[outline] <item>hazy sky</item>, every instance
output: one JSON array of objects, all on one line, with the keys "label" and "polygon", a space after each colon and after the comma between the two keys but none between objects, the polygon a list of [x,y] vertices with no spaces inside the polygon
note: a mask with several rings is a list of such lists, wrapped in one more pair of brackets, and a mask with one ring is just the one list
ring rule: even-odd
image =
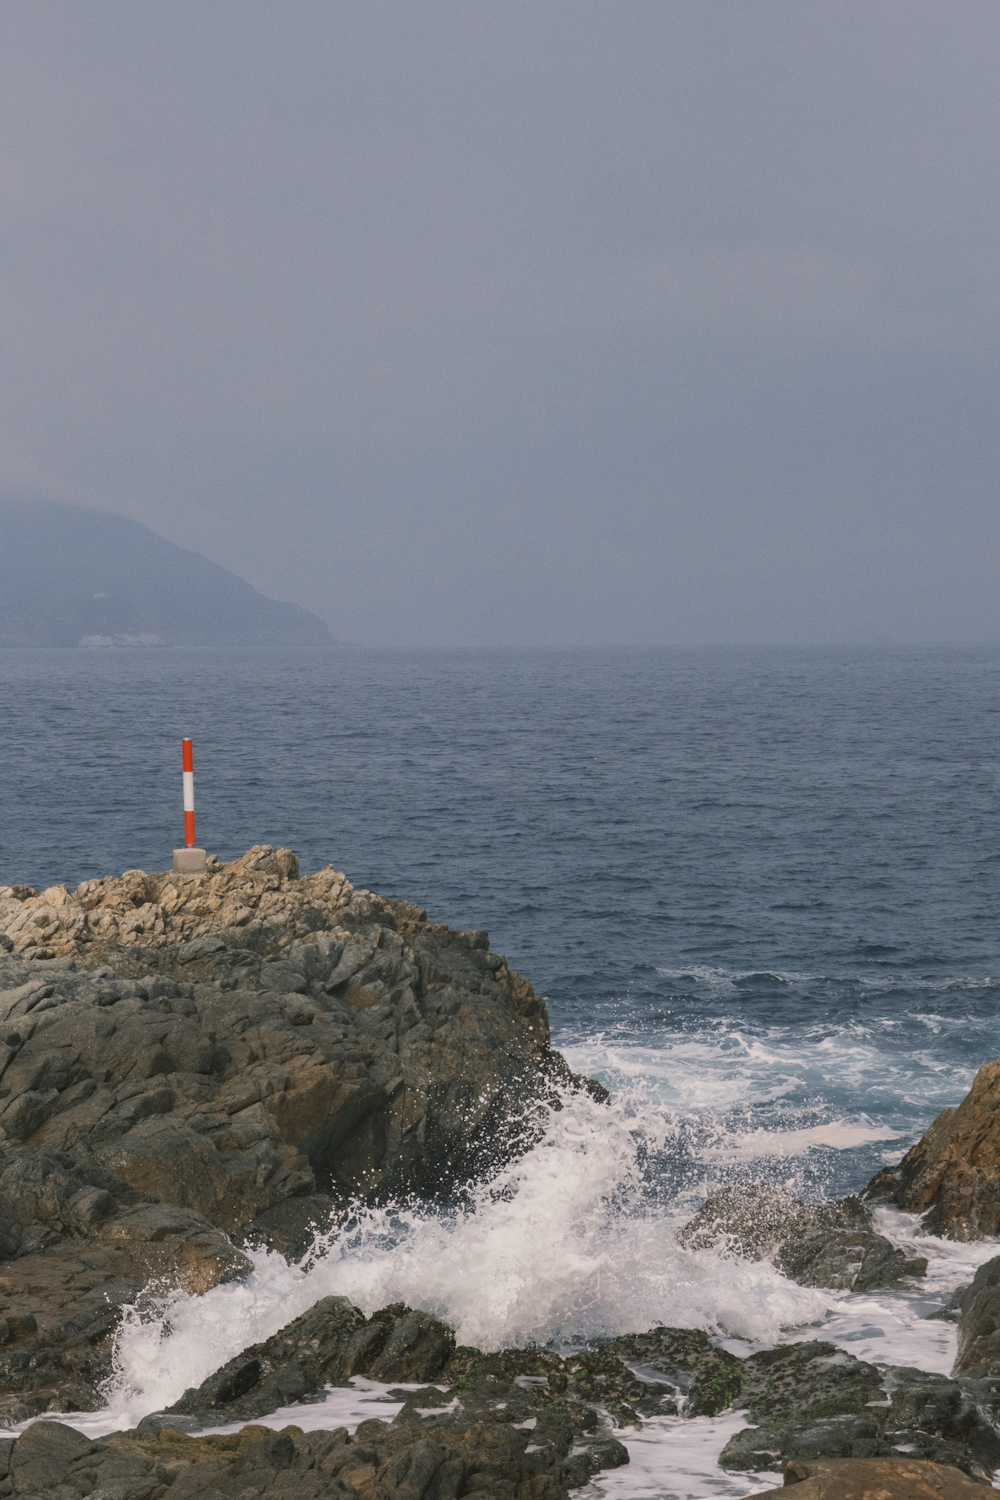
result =
[{"label": "hazy sky", "polygon": [[434,645],[1000,639],[998,324],[1000,320],[1000,7],[995,0],[425,0],[191,0],[5,0],[0,9],[0,482],[122,511],[324,617],[338,636],[372,643]]}]

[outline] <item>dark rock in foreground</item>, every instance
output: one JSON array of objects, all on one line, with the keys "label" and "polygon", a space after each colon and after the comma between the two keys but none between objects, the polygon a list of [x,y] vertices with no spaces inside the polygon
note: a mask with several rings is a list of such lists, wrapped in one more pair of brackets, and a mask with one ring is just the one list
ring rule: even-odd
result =
[{"label": "dark rock in foreground", "polygon": [[[455,1346],[449,1329],[428,1314],[393,1305],[367,1319],[344,1299],[330,1296],[265,1342],[243,1352],[181,1398],[168,1412],[145,1420],[194,1428],[261,1417],[286,1403],[362,1374],[387,1382],[434,1382],[408,1398],[392,1426],[437,1428],[488,1418],[565,1429],[590,1445],[591,1463],[623,1461],[600,1434],[600,1412],[620,1426],[641,1426],[641,1416],[681,1413],[685,1417],[716,1415],[726,1409],[745,1410],[752,1424],[732,1437],[719,1457],[722,1468],[742,1472],[780,1469],[793,1462],[818,1458],[892,1458],[908,1455],[948,1465],[983,1483],[1000,1463],[1000,1440],[993,1422],[994,1397],[982,1381],[958,1380],[905,1368],[879,1369],[826,1342],[815,1340],[785,1345],[741,1359],[715,1345],[700,1331],[662,1327],[617,1338],[565,1358],[548,1349],[507,1350],[492,1354]],[[892,1395],[884,1393],[887,1372]]]},{"label": "dark rock in foreground", "polygon": [[628,1459],[612,1438],[602,1449],[573,1452],[575,1434],[569,1422],[540,1421],[533,1427],[519,1426],[500,1412],[436,1427],[432,1434],[406,1427],[395,1428],[375,1418],[361,1424],[352,1440],[345,1429],[306,1432],[291,1425],[278,1432],[263,1426],[248,1426],[232,1436],[192,1437],[169,1427],[138,1429],[92,1442],[63,1424],[47,1421],[34,1424],[19,1440],[0,1443],[0,1492],[59,1500],[101,1496],[119,1500],[215,1500],[219,1497],[295,1497],[300,1500],[348,1495],[363,1500],[455,1500],[470,1493],[488,1500],[566,1500],[567,1488],[584,1484],[600,1469]]},{"label": "dark rock in foreground", "polygon": [[870,1212],[859,1199],[851,1197],[829,1204],[807,1204],[772,1184],[741,1183],[723,1190],[709,1198],[696,1216],[678,1232],[678,1240],[691,1249],[724,1249],[752,1260],[771,1258],[781,1273],[802,1285],[863,1292],[890,1285],[905,1277],[925,1275],[927,1259],[908,1256],[875,1230]]},{"label": "dark rock in foreground", "polygon": [[889,1202],[906,1211],[923,1215],[923,1227],[929,1232],[962,1242],[1000,1235],[1000,1194],[997,1190],[1000,1169],[1000,1059],[981,1067],[968,1094],[957,1108],[944,1109],[896,1167],[882,1169],[869,1183],[864,1197]]}]

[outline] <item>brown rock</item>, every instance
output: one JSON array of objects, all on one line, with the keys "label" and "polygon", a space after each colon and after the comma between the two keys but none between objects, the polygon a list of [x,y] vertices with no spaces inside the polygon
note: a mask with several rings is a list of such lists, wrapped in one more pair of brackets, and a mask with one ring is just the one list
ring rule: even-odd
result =
[{"label": "brown rock", "polygon": [[794,1460],[787,1466],[783,1487],[758,1492],[758,1500],[775,1500],[786,1495],[788,1486],[796,1486],[795,1500],[973,1500],[984,1495],[985,1486],[954,1469],[934,1463],[900,1458]]},{"label": "brown rock", "polygon": [[959,1241],[976,1240],[1000,1235],[1000,1059],[981,1067],[968,1094],[958,1107],[943,1110],[897,1166],[884,1169],[869,1182],[864,1197],[888,1201],[907,1212],[922,1214],[926,1231]]}]

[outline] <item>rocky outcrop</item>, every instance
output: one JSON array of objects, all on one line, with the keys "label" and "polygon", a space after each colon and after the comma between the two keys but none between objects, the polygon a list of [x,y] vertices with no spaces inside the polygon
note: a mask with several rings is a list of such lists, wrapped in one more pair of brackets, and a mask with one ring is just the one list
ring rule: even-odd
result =
[{"label": "rocky outcrop", "polygon": [[782,1273],[802,1285],[863,1292],[895,1283],[905,1277],[925,1275],[928,1262],[923,1257],[910,1257],[875,1230],[871,1214],[858,1198],[850,1197],[831,1204],[807,1204],[772,1184],[741,1183],[723,1190],[709,1198],[699,1213],[678,1232],[678,1240],[688,1248],[724,1250],[751,1260],[771,1259]]},{"label": "rocky outcrop", "polygon": [[890,1202],[904,1211],[923,1215],[923,1227],[929,1232],[962,1242],[1000,1235],[1000,1059],[979,1068],[969,1093],[957,1108],[944,1109],[897,1166],[883,1169],[868,1183],[865,1198]]},{"label": "rocky outcrop", "polygon": [[416,1194],[441,1199],[492,1170],[531,1141],[545,1107],[559,1105],[554,1085],[585,1086],[551,1050],[544,1002],[490,947],[484,931],[456,932],[430,923],[422,909],[357,890],[332,868],[301,879],[294,854],[262,846],[200,878],[129,871],[122,877],[36,893],[21,887],[0,887],[0,1093],[0,1317],[21,1330],[9,1352],[0,1344],[0,1416],[92,1405],[96,1384],[108,1374],[109,1339],[118,1308],[151,1280],[197,1292],[246,1271],[249,1262],[236,1246],[262,1243],[296,1257],[350,1202]]},{"label": "rocky outcrop", "polygon": [[578,1432],[569,1419],[544,1413],[525,1420],[525,1408],[516,1402],[514,1411],[489,1409],[481,1416],[443,1417],[430,1427],[413,1409],[406,1421],[389,1424],[376,1418],[361,1423],[352,1439],[346,1429],[304,1432],[293,1425],[277,1431],[264,1426],[247,1426],[234,1435],[195,1437],[148,1420],[135,1430],[92,1442],[68,1426],[50,1420],[34,1424],[20,1439],[0,1441],[0,1492],[27,1497],[112,1497],[116,1500],[217,1500],[221,1496],[299,1497],[304,1500],[351,1496],[359,1500],[455,1500],[470,1493],[485,1500],[508,1500],[515,1495],[537,1500],[567,1500],[568,1488],[586,1484],[595,1472],[628,1459],[622,1446],[610,1437],[595,1443],[577,1442]]}]

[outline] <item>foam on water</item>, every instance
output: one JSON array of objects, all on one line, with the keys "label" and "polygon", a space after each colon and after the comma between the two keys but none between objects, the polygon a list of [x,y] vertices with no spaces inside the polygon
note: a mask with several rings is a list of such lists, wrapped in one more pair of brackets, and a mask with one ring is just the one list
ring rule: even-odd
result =
[{"label": "foam on water", "polygon": [[122,1326],[108,1403],[125,1423],[166,1406],[232,1356],[273,1333],[325,1295],[345,1295],[367,1313],[399,1300],[430,1310],[452,1324],[459,1342],[489,1349],[535,1342],[575,1343],[664,1322],[771,1343],[787,1328],[821,1318],[829,1294],[797,1287],[767,1264],[735,1261],[679,1248],[673,1235],[684,1216],[673,1203],[662,1204],[644,1167],[644,1158],[667,1147],[676,1124],[670,1114],[635,1098],[604,1107],[584,1094],[572,1094],[547,1117],[541,1137],[525,1157],[473,1192],[467,1207],[447,1212],[416,1205],[360,1210],[346,1227],[320,1238],[305,1266],[290,1266],[278,1255],[258,1252],[247,1282],[217,1287],[197,1300],[178,1294],[131,1309]]},{"label": "foam on water", "polygon": [[[796,1286],[768,1264],[679,1248],[673,1236],[692,1208],[687,1194],[664,1197],[655,1164],[677,1147],[687,1116],[663,1103],[654,1082],[637,1076],[634,1086],[603,1106],[584,1094],[568,1094],[546,1118],[532,1149],[488,1183],[471,1190],[465,1207],[447,1211],[413,1203],[358,1211],[345,1227],[318,1237],[306,1262],[292,1266],[275,1253],[254,1252],[252,1273],[244,1283],[216,1287],[203,1296],[146,1296],[123,1318],[105,1411],[62,1417],[92,1437],[135,1425],[146,1413],[162,1409],[247,1346],[266,1338],[328,1294],[344,1295],[367,1312],[397,1300],[435,1312],[454,1327],[458,1341],[489,1349],[534,1341],[565,1346],[658,1323],[703,1328],[737,1354],[800,1338],[827,1337],[863,1359],[948,1373],[954,1360],[956,1333],[952,1322],[926,1319],[997,1250],[996,1243],[956,1244],[920,1235],[916,1217],[879,1210],[880,1230],[929,1262],[925,1281],[865,1296]],[[745,1414],[729,1412],[713,1419],[654,1418],[621,1433],[632,1458],[628,1468],[596,1477],[591,1493],[612,1500],[702,1500],[753,1495],[780,1482],[780,1476],[724,1473],[717,1457],[730,1435],[746,1425]],[[330,1389],[321,1399],[281,1409],[267,1418],[268,1425],[352,1429],[368,1415],[391,1418],[400,1407],[377,1382],[356,1380],[347,1389]],[[786,1161],[800,1152],[851,1150],[859,1139],[887,1139],[879,1125],[840,1118],[778,1145]],[[746,1177],[774,1159],[772,1132],[757,1130],[731,1143]],[[241,1424],[223,1424],[212,1431],[234,1431]]]}]

